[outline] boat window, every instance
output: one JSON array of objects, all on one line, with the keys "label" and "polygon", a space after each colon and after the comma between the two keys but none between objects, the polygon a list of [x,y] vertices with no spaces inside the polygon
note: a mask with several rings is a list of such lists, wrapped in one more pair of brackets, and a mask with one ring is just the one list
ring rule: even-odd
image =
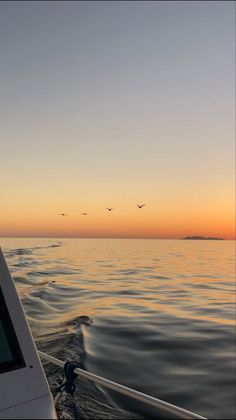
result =
[{"label": "boat window", "polygon": [[25,365],[23,358],[16,335],[10,317],[1,288],[0,289],[0,373],[24,367]]}]

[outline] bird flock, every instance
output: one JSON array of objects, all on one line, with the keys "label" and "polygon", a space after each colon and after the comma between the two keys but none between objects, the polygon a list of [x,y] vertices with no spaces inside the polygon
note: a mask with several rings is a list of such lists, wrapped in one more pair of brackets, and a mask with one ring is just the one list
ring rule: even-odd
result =
[{"label": "bird flock", "polygon": [[[147,205],[145,204],[137,204],[137,207],[140,209],[145,206]],[[108,207],[105,209],[109,212],[112,212],[110,211],[114,210],[114,208]],[[86,212],[81,212],[80,214],[83,216],[87,216],[89,214]],[[68,216],[68,213],[60,213],[60,216]]]}]

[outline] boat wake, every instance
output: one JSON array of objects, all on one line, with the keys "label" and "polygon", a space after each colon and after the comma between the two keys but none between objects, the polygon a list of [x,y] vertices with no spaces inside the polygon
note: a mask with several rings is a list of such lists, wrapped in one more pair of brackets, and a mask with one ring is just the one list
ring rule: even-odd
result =
[{"label": "boat wake", "polygon": [[[37,348],[42,351],[66,361],[76,361],[82,369],[86,370],[86,349],[84,339],[85,330],[93,326],[94,321],[89,314],[80,313],[77,302],[83,290],[76,281],[75,285],[70,281],[66,281],[67,277],[73,278],[82,273],[81,269],[61,266],[61,261],[50,256],[49,251],[62,246],[61,241],[41,246],[15,248],[4,251],[7,260],[20,296]],[[58,404],[57,409],[59,418],[70,419],[78,418],[85,419],[92,418],[115,419],[119,418],[132,419],[139,417],[125,410],[120,409],[103,390],[84,378],[79,378],[73,401],[64,393]],[[63,374],[62,369],[58,368],[47,362],[42,361],[52,394],[56,396],[57,388],[61,384]],[[41,257],[45,249],[47,253],[47,259]]]}]

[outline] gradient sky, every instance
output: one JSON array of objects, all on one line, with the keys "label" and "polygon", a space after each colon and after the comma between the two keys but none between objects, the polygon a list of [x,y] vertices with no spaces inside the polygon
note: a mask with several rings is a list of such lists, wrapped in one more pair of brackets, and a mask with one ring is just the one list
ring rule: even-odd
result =
[{"label": "gradient sky", "polygon": [[[235,189],[234,78],[235,66],[234,45],[235,41],[234,1],[166,2],[132,1],[30,2],[26,1],[6,2],[0,3],[0,123],[1,130],[0,159],[0,185],[1,203],[0,236],[72,236],[177,238],[186,235],[202,235],[221,236],[231,239],[235,237]],[[138,209],[136,203],[147,203],[146,208]],[[114,207],[113,213],[105,211],[107,206]],[[86,217],[80,215],[81,210],[89,213]],[[62,212],[69,213],[66,217],[58,216]]]}]

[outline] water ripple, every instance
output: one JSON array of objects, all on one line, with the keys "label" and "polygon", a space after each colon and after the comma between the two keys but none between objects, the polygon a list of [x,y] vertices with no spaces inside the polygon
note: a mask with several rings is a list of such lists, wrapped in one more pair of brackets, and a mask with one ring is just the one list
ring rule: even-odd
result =
[{"label": "water ripple", "polygon": [[[75,359],[80,356],[83,368],[134,388],[210,418],[235,418],[234,381],[234,278],[235,274],[234,255],[234,244],[226,241],[222,243],[207,242],[192,245],[184,241],[108,240],[78,239],[56,241],[52,239],[5,239],[3,243],[3,249],[33,332],[38,348],[60,358]],[[117,404],[130,412],[135,408],[122,397],[107,393],[105,397],[94,388],[89,388],[87,396],[89,403],[96,399],[102,402],[97,408],[101,418],[106,415],[114,419],[114,407],[107,413],[109,394]],[[55,381],[55,372],[46,364],[49,380]],[[151,418],[145,408],[138,406],[144,418]],[[117,418],[130,418],[124,410]]]}]

